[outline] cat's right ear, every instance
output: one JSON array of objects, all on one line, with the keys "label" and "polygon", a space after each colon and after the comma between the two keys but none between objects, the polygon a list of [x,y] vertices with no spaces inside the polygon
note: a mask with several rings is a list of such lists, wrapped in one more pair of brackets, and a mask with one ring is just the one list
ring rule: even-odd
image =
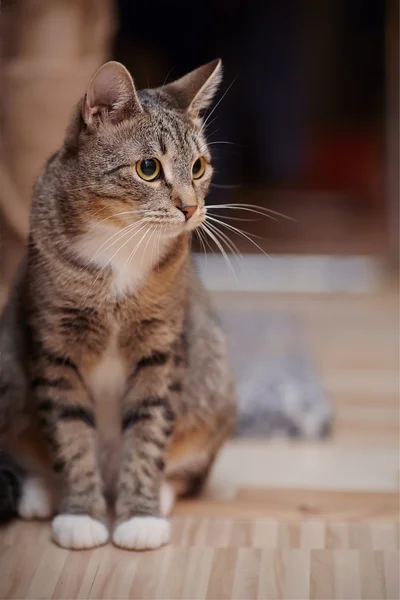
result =
[{"label": "cat's right ear", "polygon": [[190,117],[195,118],[199,117],[210,105],[217,91],[222,79],[222,63],[219,58],[194,70],[175,81],[162,87],[162,91],[171,96],[175,101],[180,109],[185,111]]},{"label": "cat's right ear", "polygon": [[110,61],[99,68],[90,81],[82,106],[82,117],[87,127],[91,128],[95,127],[99,120],[108,120],[113,123],[118,123],[127,118],[139,113],[143,110],[138,99],[133,80],[127,69],[121,64],[114,61]]}]

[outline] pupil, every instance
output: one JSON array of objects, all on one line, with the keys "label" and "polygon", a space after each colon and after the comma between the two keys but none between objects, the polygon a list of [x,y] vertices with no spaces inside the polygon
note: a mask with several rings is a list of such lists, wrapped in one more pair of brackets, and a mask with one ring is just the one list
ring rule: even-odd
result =
[{"label": "pupil", "polygon": [[142,172],[147,176],[149,176],[153,175],[156,170],[156,166],[155,161],[151,159],[147,159],[142,161],[141,168]]},{"label": "pupil", "polygon": [[196,160],[193,166],[193,173],[196,174],[200,171],[201,165],[201,163],[199,159],[197,160]]}]

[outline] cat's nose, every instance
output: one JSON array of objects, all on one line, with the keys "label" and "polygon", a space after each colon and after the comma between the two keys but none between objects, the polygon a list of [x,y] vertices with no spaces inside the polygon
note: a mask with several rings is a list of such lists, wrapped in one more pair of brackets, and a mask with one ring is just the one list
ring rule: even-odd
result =
[{"label": "cat's nose", "polygon": [[195,212],[197,208],[197,205],[183,205],[178,207],[183,213],[185,217],[186,222],[187,221],[192,217]]}]

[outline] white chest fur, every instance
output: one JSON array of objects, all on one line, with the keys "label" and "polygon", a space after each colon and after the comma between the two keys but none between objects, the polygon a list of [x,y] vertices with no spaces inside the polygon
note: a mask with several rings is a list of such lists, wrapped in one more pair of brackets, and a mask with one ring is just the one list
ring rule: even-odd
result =
[{"label": "white chest fur", "polygon": [[90,371],[87,382],[95,402],[97,427],[102,439],[109,440],[117,436],[120,429],[120,401],[126,381],[127,373],[127,366],[120,356],[118,345],[118,329],[115,325],[108,340],[107,347],[93,369]]},{"label": "white chest fur", "polygon": [[141,225],[135,225],[125,230],[121,230],[112,225],[100,223],[92,226],[89,231],[78,241],[76,249],[85,261],[93,263],[102,269],[111,268],[113,273],[113,278],[110,293],[116,297],[121,296],[128,292],[137,289],[163,254],[168,240],[161,236],[161,229],[158,225],[151,228]]}]

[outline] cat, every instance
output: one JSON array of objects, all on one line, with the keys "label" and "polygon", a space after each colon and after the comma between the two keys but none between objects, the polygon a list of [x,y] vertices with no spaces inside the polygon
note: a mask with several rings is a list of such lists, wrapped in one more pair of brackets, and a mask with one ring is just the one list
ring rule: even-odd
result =
[{"label": "cat", "polygon": [[196,273],[190,254],[190,235],[206,218],[205,200],[212,174],[211,159],[205,137],[202,116],[212,101],[222,77],[221,60],[216,60],[161,88],[137,91],[131,76],[122,64],[109,61],[94,74],[67,130],[63,147],[49,159],[34,188],[26,254],[0,320],[0,435],[10,465],[14,460],[16,469],[0,470],[0,486],[7,515],[15,511],[23,518],[52,518],[52,541],[67,549],[93,548],[109,540],[108,504],[112,501],[116,520],[110,537],[116,546],[137,550],[157,548],[170,540],[170,524],[167,518],[177,497],[200,492],[220,447],[234,428],[236,411],[235,391],[227,359],[224,336]]}]

